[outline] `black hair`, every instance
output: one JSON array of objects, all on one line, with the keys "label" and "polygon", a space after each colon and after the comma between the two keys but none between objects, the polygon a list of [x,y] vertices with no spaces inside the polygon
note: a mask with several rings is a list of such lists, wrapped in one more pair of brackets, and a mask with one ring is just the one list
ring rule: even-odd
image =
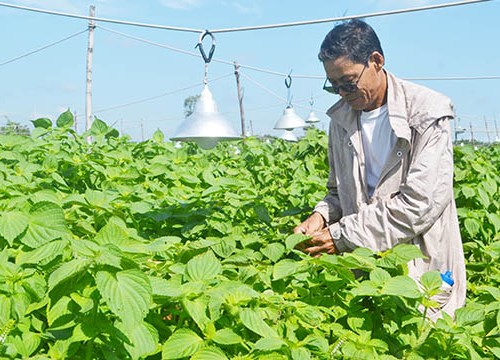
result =
[{"label": "black hair", "polygon": [[318,57],[320,61],[324,62],[328,60],[335,60],[341,57],[345,57],[354,63],[366,65],[371,54],[376,51],[383,55],[383,51],[378,37],[372,27],[362,20],[356,19],[352,19],[336,26],[328,33],[322,43]]}]

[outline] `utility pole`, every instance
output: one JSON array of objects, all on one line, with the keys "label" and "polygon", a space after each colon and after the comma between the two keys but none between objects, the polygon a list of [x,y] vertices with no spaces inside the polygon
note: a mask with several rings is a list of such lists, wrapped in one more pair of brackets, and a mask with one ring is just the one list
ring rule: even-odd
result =
[{"label": "utility pole", "polygon": [[485,128],[487,134],[488,142],[489,143],[491,143],[490,134],[488,127],[488,123],[486,117],[487,116],[484,116]]},{"label": "utility pole", "polygon": [[[88,42],[87,56],[86,77],[86,131],[88,131],[92,124],[92,70],[93,54],[94,40],[95,20],[91,19],[90,18],[88,26],[89,31]],[[90,4],[89,13],[89,17],[95,17],[95,6]],[[90,141],[90,139],[87,140]]]},{"label": "utility pole", "polygon": [[145,119],[141,118],[141,124],[140,122],[141,132],[141,141],[144,142],[144,126],[143,122],[144,120]]},{"label": "utility pole", "polygon": [[495,140],[496,142],[500,142],[499,128],[498,130],[498,128],[496,115],[495,114],[494,118],[495,134],[496,136]]},{"label": "utility pole", "polygon": [[238,97],[240,113],[241,125],[241,133],[243,138],[246,138],[246,131],[245,118],[243,104],[243,97],[241,89],[240,79],[239,68],[240,70],[240,66],[235,60],[234,65],[235,71],[234,73],[236,78],[237,88]]},{"label": "utility pole", "polygon": [[78,133],[78,125],[77,125],[78,123],[77,118],[78,120],[77,116],[77,112],[75,109],[74,114],[74,129],[75,133]]},{"label": "utility pole", "polygon": [[470,128],[471,138],[471,142],[474,147],[475,143],[473,128],[472,123],[472,122],[469,122]]}]

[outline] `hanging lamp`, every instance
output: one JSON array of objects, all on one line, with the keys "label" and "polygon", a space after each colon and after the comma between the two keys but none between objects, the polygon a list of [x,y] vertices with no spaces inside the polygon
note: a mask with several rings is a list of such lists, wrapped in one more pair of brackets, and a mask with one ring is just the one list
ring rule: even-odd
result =
[{"label": "hanging lamp", "polygon": [[292,79],[290,73],[285,80],[285,84],[288,90],[288,94],[287,105],[284,110],[282,115],[273,128],[278,130],[281,129],[288,130],[290,131],[296,128],[306,127],[305,121],[298,115],[296,113],[291,103],[291,97],[290,90]]},{"label": "hanging lamp", "polygon": [[[200,36],[197,46],[199,49],[205,63],[204,87],[196,103],[195,108],[192,114],[188,116],[178,128],[171,140],[176,141],[191,141],[196,142],[202,149],[210,149],[216,146],[219,141],[237,140],[241,138],[226,119],[219,113],[216,103],[211,92],[208,87],[208,65],[212,58],[215,48],[215,39],[212,33],[208,31],[204,31]],[[212,40],[212,45],[208,57],[204,51],[202,41],[208,34]]]},{"label": "hanging lamp", "polygon": [[293,130],[285,130],[283,134],[281,135],[280,139],[281,139],[292,142],[297,142],[298,140],[297,136],[293,133]]},{"label": "hanging lamp", "polygon": [[314,102],[311,94],[311,98],[309,102],[311,109],[308,116],[306,120],[305,120],[307,124],[311,125],[309,126],[314,126],[314,124],[319,122],[320,120],[316,115],[313,109],[313,106]]}]

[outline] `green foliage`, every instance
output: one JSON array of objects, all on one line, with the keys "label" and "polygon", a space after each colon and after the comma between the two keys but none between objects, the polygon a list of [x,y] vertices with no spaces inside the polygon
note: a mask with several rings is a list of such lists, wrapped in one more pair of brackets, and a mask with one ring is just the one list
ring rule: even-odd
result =
[{"label": "green foliage", "polygon": [[441,284],[438,273],[424,274],[421,289],[407,275],[406,262],[423,256],[415,246],[401,245],[380,254],[361,248],[349,254],[312,258],[294,249],[306,237],[289,233],[324,195],[327,172],[325,134],[312,128],[298,144],[276,140],[267,143],[251,137],[237,143],[221,143],[214,150],[202,151],[194,143],[175,148],[158,130],[151,140],[134,144],[97,118],[89,132],[78,136],[72,129],[73,119],[68,110],[55,121],[37,118],[32,136],[0,135],[0,358],[67,359],[234,359],[271,360],[348,359],[483,359],[499,357],[500,297],[497,266],[500,250],[498,235],[499,148],[483,149],[479,152],[457,149],[456,195],[471,280],[468,305],[456,313],[456,321],[447,316],[433,323],[426,320],[418,308],[432,305],[431,297],[437,293]]},{"label": "green foliage", "polygon": [[6,125],[0,126],[0,134],[7,135],[21,135],[28,136],[30,135],[30,131],[28,127],[24,125],[22,125],[9,119],[7,119]]}]

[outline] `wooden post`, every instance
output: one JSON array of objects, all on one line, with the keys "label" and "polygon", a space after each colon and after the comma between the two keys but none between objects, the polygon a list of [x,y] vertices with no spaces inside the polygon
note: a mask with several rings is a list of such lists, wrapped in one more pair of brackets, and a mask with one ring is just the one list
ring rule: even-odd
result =
[{"label": "wooden post", "polygon": [[[92,106],[92,67],[93,55],[94,39],[95,21],[90,18],[88,28],[89,28],[88,45],[87,55],[86,76],[86,126],[85,128],[87,132],[91,126],[93,121]],[[90,4],[89,13],[89,17],[95,17],[95,6]]]},{"label": "wooden post", "polygon": [[241,127],[241,134],[243,138],[246,138],[246,133],[245,118],[243,104],[243,96],[241,90],[240,78],[239,71],[240,65],[236,62],[234,62],[235,73],[234,71],[234,73],[236,78],[237,88],[238,98],[240,111]]}]

